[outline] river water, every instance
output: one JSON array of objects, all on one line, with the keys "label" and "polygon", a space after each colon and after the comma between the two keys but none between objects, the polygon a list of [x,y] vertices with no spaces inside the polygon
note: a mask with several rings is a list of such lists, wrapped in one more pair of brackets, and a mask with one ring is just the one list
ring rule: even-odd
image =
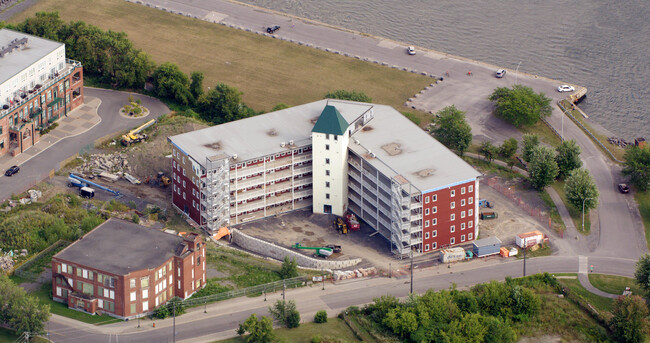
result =
[{"label": "river water", "polygon": [[588,87],[588,96],[580,105],[594,121],[618,136],[628,139],[641,136],[650,139],[650,96],[649,92],[650,74],[650,0],[589,0],[577,1],[555,0],[485,0],[479,1],[435,0],[238,0],[243,2],[338,26],[513,69],[521,62],[519,70]]}]

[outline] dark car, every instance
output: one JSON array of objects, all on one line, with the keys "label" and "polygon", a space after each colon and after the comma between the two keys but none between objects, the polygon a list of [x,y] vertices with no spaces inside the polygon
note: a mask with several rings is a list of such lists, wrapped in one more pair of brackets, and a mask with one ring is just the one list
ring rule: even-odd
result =
[{"label": "dark car", "polygon": [[624,184],[620,184],[619,183],[618,188],[621,193],[629,193],[629,188],[626,184],[622,183]]},{"label": "dark car", "polygon": [[13,166],[6,170],[5,175],[6,176],[11,176],[17,173],[21,169],[17,166]]},{"label": "dark car", "polygon": [[280,26],[278,25],[274,25],[276,26],[271,26],[266,28],[267,33],[272,34],[276,31],[280,29]]}]

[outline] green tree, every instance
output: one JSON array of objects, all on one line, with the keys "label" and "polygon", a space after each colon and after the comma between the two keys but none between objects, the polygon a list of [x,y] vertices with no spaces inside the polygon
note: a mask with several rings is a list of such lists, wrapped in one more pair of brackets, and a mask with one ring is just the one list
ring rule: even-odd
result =
[{"label": "green tree", "polygon": [[539,145],[539,138],[537,135],[533,134],[524,134],[523,137],[523,154],[522,158],[527,162],[530,162],[531,160],[533,150]]},{"label": "green tree", "polygon": [[192,95],[194,99],[199,99],[202,94],[203,96],[203,86],[204,74],[201,72],[194,71],[196,72],[192,72],[190,78],[191,78],[191,82],[189,88],[190,92]]},{"label": "green tree", "polygon": [[624,343],[641,343],[645,341],[648,328],[648,308],[644,299],[639,296],[634,295],[630,296],[618,298],[614,304],[614,308],[612,312],[613,316],[610,322],[614,338],[619,342]]},{"label": "green tree", "polygon": [[437,116],[434,120],[434,126],[431,131],[435,138],[444,145],[451,149],[457,150],[460,153],[461,157],[470,145],[472,140],[471,128],[467,123],[465,119],[465,112],[459,110],[453,105],[444,108],[437,112]]},{"label": "green tree", "polygon": [[299,275],[297,265],[297,263],[295,259],[291,259],[287,256],[286,255],[282,264],[281,269],[279,272],[279,274],[282,279],[286,279],[296,277]]},{"label": "green tree", "polygon": [[555,160],[554,151],[550,148],[542,146],[538,146],[533,151],[530,163],[529,164],[528,169],[531,182],[534,188],[541,190],[552,183],[558,175],[558,167]]},{"label": "green tree", "polygon": [[153,317],[159,319],[163,319],[167,318],[170,314],[168,307],[164,304],[154,310],[153,315]]},{"label": "green tree", "polygon": [[174,315],[178,316],[183,314],[187,312],[186,311],[185,305],[180,297],[176,296],[169,300],[169,302],[165,305],[168,307],[170,315]]},{"label": "green tree", "polygon": [[650,292],[650,254],[646,254],[639,259],[636,264],[635,278],[640,287],[644,289],[646,292]]},{"label": "green tree", "polygon": [[59,41],[59,32],[65,24],[59,17],[59,13],[55,11],[56,12],[37,12],[34,17],[28,17],[14,28],[19,31],[40,37],[56,41]]},{"label": "green tree", "polygon": [[520,85],[515,85],[510,89],[502,87],[495,89],[488,99],[496,103],[495,114],[499,117],[518,127],[534,125],[542,118],[550,116],[552,109],[550,105],[551,99],[546,97],[544,93],[535,93],[532,88]]},{"label": "green tree", "polygon": [[401,307],[397,307],[389,311],[383,321],[383,324],[391,330],[395,334],[402,338],[408,337],[417,330],[418,326],[418,319],[416,315],[405,308]]},{"label": "green tree", "polygon": [[324,310],[320,310],[315,314],[314,321],[316,323],[326,323],[328,320],[327,312]]},{"label": "green tree", "polygon": [[167,62],[162,64],[155,69],[152,76],[154,88],[154,91],[157,96],[169,99],[183,105],[188,105],[194,100],[189,90],[189,80],[186,74],[181,71],[177,64]]},{"label": "green tree", "polygon": [[597,208],[599,192],[588,170],[581,168],[579,169],[574,169],[566,180],[564,188],[568,202],[576,209],[582,210],[583,202],[584,200],[584,205],[585,211]]},{"label": "green tree", "polygon": [[484,343],[512,343],[516,341],[517,337],[516,333],[512,328],[497,317],[489,316],[483,318],[483,325],[485,326],[486,330],[484,338]]},{"label": "green tree", "polygon": [[559,170],[558,177],[563,178],[567,177],[571,172],[573,170],[582,167],[582,162],[580,159],[580,155],[581,151],[579,146],[576,144],[575,140],[571,139],[573,140],[563,141],[556,149],[556,160]]},{"label": "green tree", "polygon": [[245,340],[248,343],[272,343],[275,339],[275,335],[273,332],[272,322],[269,317],[264,316],[259,319],[256,314],[253,314],[249,317],[248,317],[244,323],[240,325],[240,329],[237,330],[238,334],[242,331],[250,333]]},{"label": "green tree", "polygon": [[296,308],[295,301],[291,300],[287,301],[283,300],[277,300],[273,306],[269,307],[269,311],[271,315],[280,325],[289,328],[299,327],[300,317],[298,310]]},{"label": "green tree", "polygon": [[398,307],[400,303],[398,299],[391,295],[384,295],[380,297],[373,299],[373,303],[366,307],[366,312],[370,314],[371,319],[377,322],[382,322],[386,316],[388,312],[394,308]]},{"label": "green tree", "polygon": [[630,177],[630,182],[642,191],[646,191],[650,186],[650,145],[643,148],[641,148],[634,146],[626,150],[623,174],[624,174]]},{"label": "green tree", "polygon": [[49,306],[41,304],[36,298],[27,295],[23,289],[16,285],[5,275],[0,274],[0,323],[4,323],[16,330],[19,335],[27,332],[39,334],[44,332],[44,326],[50,316]]},{"label": "green tree", "polygon": [[499,148],[499,155],[503,157],[508,160],[512,159],[512,158],[515,154],[517,151],[518,147],[518,143],[516,139],[514,138],[510,138],[506,140],[505,140]]},{"label": "green tree", "polygon": [[355,91],[349,91],[340,89],[328,93],[323,97],[326,99],[337,99],[353,101],[364,102],[368,103],[372,102],[372,98],[371,98],[364,93]]},{"label": "green tree", "polygon": [[274,106],[271,110],[271,112],[273,112],[288,108],[290,107],[290,106],[284,103],[278,103],[278,104]]},{"label": "green tree", "polygon": [[464,315],[459,319],[451,322],[447,330],[445,340],[451,343],[482,343],[487,330],[485,326],[482,323],[482,318],[481,314],[469,313]]},{"label": "green tree", "polygon": [[197,111],[204,120],[217,124],[224,123],[244,118],[251,115],[246,106],[241,101],[242,93],[238,90],[225,84],[221,83],[206,93],[198,100]]},{"label": "green tree", "polygon": [[479,153],[483,155],[486,159],[490,163],[498,152],[498,148],[488,141],[484,141],[479,148]]}]

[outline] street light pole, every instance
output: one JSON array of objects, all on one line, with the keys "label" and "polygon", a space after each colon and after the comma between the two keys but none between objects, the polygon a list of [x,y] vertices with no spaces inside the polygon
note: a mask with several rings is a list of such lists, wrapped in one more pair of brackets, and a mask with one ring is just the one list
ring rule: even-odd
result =
[{"label": "street light pole", "polygon": [[515,82],[515,86],[518,82],[518,70],[522,62],[520,60],[516,69],[516,73],[515,75],[516,79]]},{"label": "street light pole", "polygon": [[411,247],[411,251],[410,258],[411,256],[410,271],[411,275],[410,276],[410,294],[414,293],[413,292],[413,251]]},{"label": "street light pole", "polygon": [[582,210],[582,230],[584,233],[584,223],[585,203],[587,199],[591,199],[588,197],[587,197],[583,199]]}]

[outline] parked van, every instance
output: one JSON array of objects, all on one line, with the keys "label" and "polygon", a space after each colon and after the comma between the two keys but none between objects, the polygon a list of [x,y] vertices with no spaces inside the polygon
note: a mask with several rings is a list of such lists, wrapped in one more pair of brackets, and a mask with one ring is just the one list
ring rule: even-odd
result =
[{"label": "parked van", "polygon": [[80,190],[80,196],[84,198],[89,198],[87,199],[93,198],[95,194],[94,189],[87,187],[81,187]]}]

